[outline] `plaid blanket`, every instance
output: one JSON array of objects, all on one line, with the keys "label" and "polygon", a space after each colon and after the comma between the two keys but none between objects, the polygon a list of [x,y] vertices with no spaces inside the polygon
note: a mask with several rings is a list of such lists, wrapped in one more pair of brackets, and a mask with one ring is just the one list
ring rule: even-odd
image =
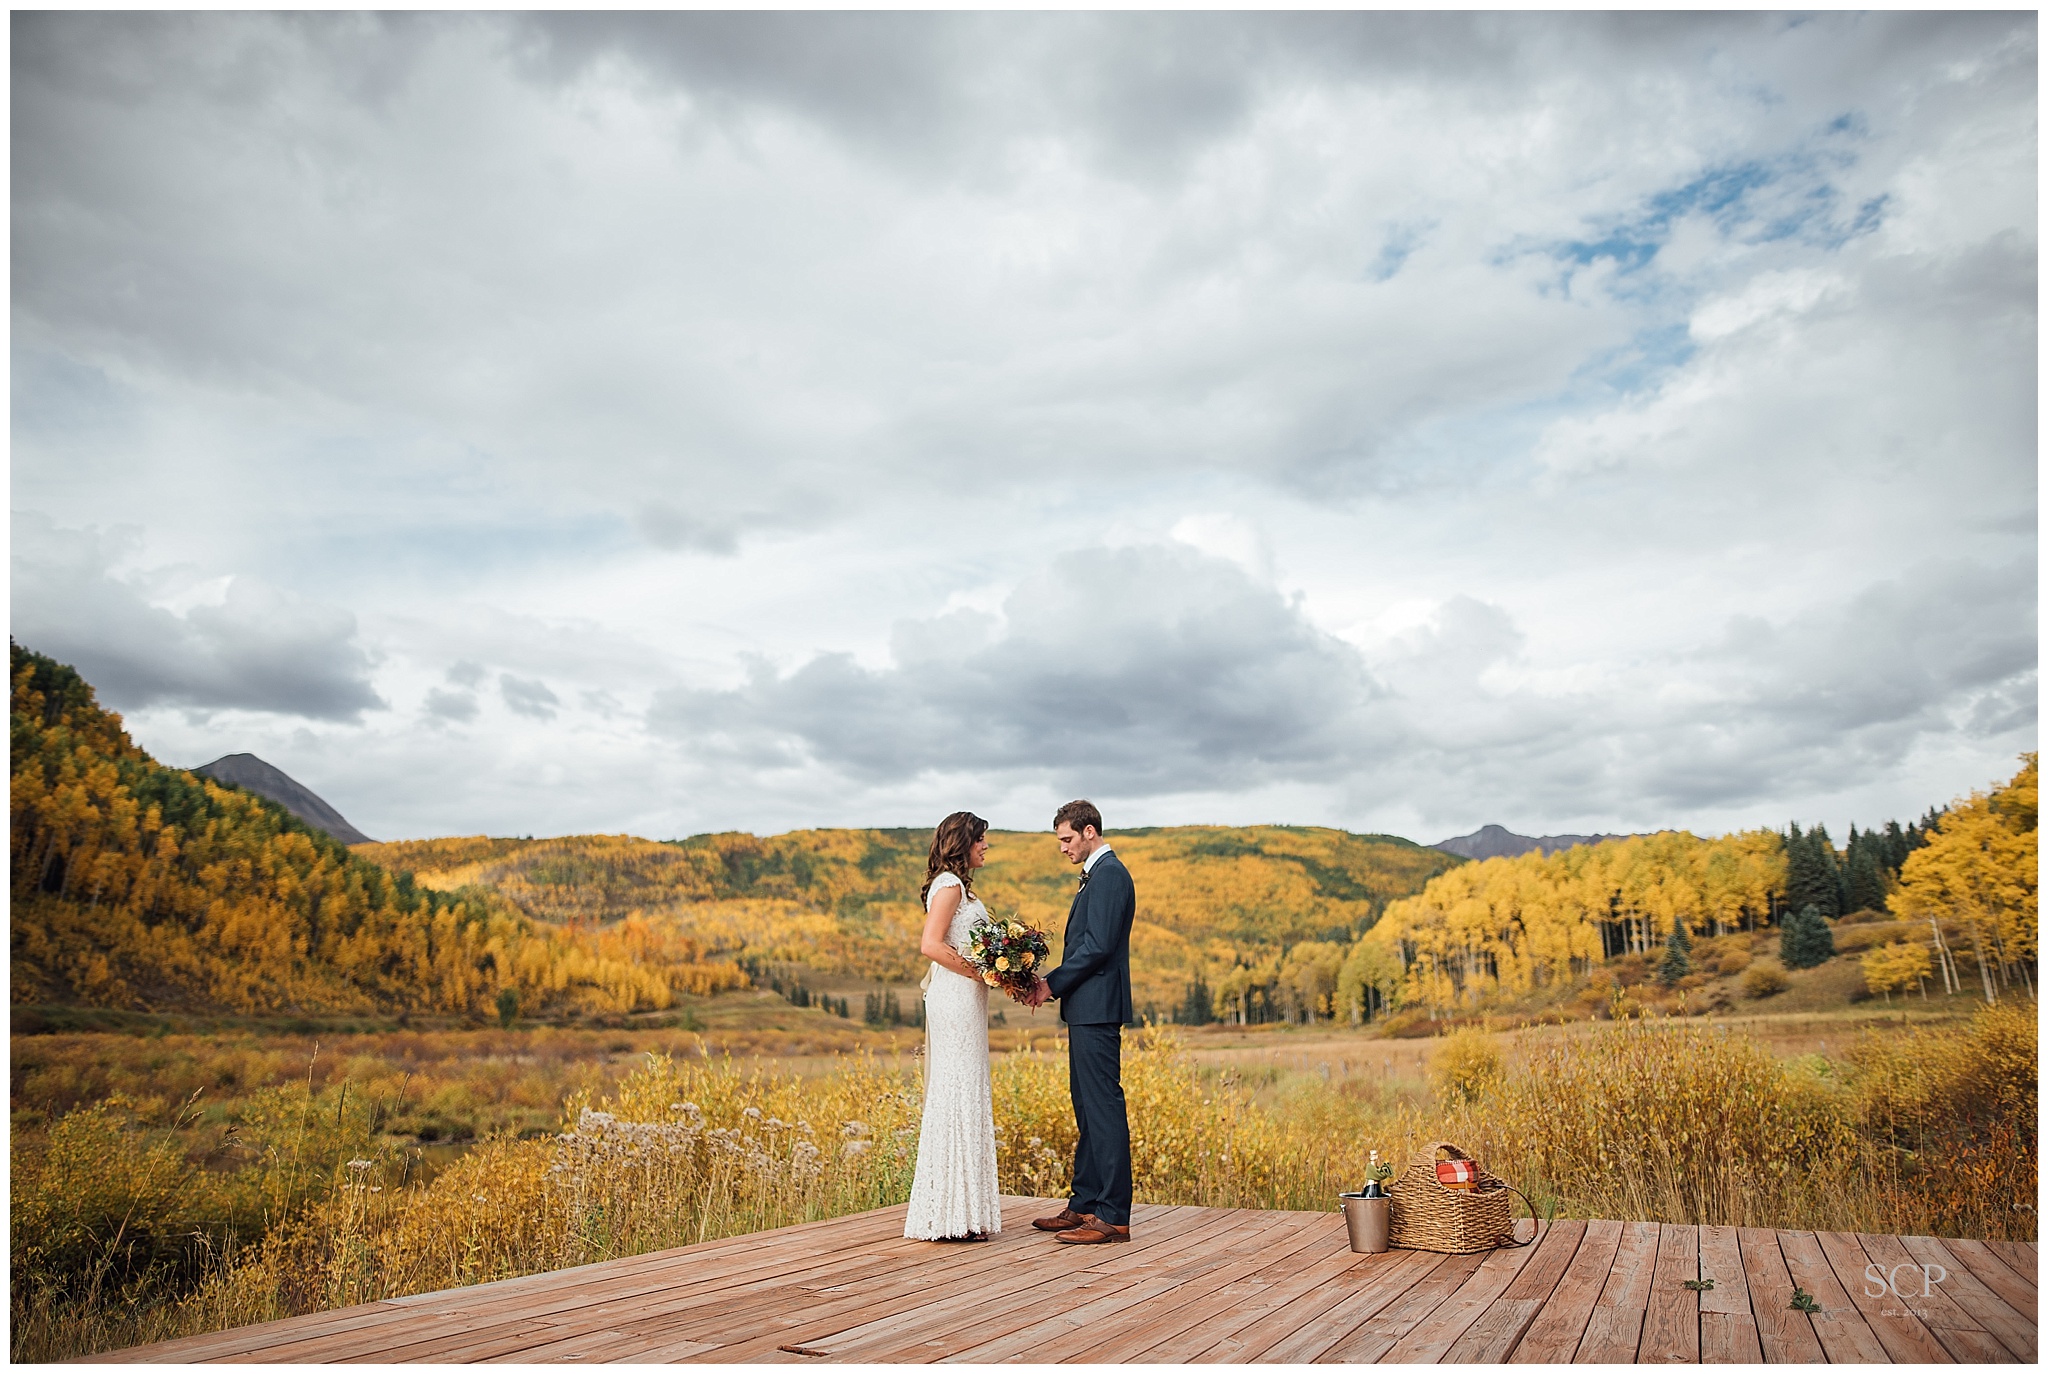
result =
[{"label": "plaid blanket", "polygon": [[1467,1160],[1438,1161],[1435,1165],[1436,1176],[1440,1184],[1450,1189],[1472,1189],[1478,1181],[1478,1164]]}]

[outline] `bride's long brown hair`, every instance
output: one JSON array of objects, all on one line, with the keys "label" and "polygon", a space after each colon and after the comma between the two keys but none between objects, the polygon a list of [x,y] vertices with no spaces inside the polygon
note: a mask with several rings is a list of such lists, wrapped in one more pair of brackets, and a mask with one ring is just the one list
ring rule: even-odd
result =
[{"label": "bride's long brown hair", "polygon": [[936,828],[929,852],[927,876],[920,894],[920,903],[927,901],[933,882],[941,872],[950,872],[959,878],[968,897],[973,897],[972,879],[968,861],[972,848],[987,834],[988,822],[970,812],[960,811],[948,815]]}]

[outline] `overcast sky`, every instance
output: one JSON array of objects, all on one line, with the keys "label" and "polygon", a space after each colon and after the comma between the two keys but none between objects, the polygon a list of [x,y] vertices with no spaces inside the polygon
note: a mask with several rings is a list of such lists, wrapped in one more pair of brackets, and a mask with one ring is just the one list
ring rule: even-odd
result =
[{"label": "overcast sky", "polygon": [[80,668],[156,757],[182,767],[249,750],[290,772],[375,837],[930,824],[957,807],[1034,830],[1070,795],[1095,798],[1115,825],[1292,821],[1439,839],[1496,821],[1526,833],[1901,819],[2011,773],[2036,740],[2036,19],[2034,15],[1132,15],[134,16],[13,15],[12,634]]}]

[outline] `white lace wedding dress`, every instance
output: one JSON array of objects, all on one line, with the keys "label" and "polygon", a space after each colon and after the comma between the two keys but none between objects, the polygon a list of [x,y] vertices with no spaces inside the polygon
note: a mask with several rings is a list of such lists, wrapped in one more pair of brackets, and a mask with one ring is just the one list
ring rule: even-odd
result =
[{"label": "white lace wedding dress", "polygon": [[[925,996],[927,1035],[923,1116],[914,1178],[904,1233],[907,1238],[928,1240],[1001,1230],[987,1026],[987,986],[934,964]],[[980,900],[970,896],[962,899],[948,929],[947,944],[964,951],[970,928],[987,914]],[[961,886],[958,877],[944,872],[934,882],[926,904],[947,886]]]}]

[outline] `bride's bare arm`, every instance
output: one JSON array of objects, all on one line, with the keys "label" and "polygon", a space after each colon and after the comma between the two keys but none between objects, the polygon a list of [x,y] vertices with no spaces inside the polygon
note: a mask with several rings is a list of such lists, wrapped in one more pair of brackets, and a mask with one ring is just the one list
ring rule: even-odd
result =
[{"label": "bride's bare arm", "polygon": [[934,895],[921,938],[920,950],[923,955],[938,964],[964,977],[978,979],[980,975],[946,941],[953,917],[963,899],[962,887],[949,884]]}]

